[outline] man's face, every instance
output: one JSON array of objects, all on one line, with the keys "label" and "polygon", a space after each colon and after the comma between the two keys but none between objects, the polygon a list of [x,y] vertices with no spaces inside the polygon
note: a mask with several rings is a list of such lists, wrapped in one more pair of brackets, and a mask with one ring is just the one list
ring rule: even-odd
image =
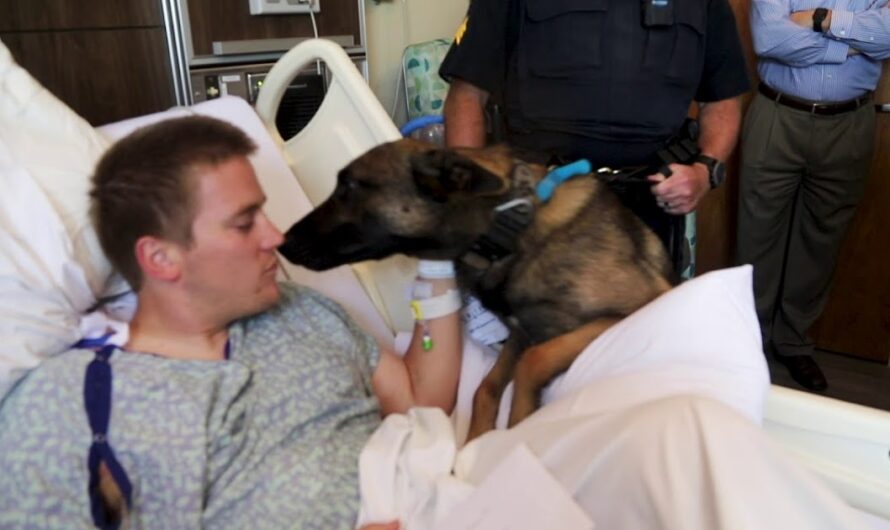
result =
[{"label": "man's face", "polygon": [[276,279],[277,264],[276,249],[283,241],[282,233],[270,222],[261,209],[265,199],[249,160],[245,157],[234,157],[216,166],[197,167],[195,178],[195,215],[192,226],[192,244],[183,248],[182,281],[189,294],[216,318],[226,322],[265,310],[277,301],[280,294]]}]

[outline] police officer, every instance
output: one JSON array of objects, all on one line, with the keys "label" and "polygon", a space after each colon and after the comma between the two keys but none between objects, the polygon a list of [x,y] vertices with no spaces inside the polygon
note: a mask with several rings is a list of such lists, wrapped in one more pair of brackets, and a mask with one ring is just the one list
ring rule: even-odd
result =
[{"label": "police officer", "polygon": [[669,178],[654,171],[639,184],[617,190],[624,201],[666,241],[681,215],[692,211],[708,190],[720,184],[725,176],[723,164],[735,145],[741,120],[739,97],[749,86],[733,13],[725,0],[471,0],[469,11],[441,67],[440,75],[452,83],[445,103],[446,143],[451,146],[482,147],[486,138],[485,108],[490,98],[504,109],[507,142],[524,153],[540,153],[542,162],[555,155],[564,161],[587,157],[595,167],[659,166],[657,152],[678,136],[692,101],[699,103],[700,154],[691,165],[668,164]]}]

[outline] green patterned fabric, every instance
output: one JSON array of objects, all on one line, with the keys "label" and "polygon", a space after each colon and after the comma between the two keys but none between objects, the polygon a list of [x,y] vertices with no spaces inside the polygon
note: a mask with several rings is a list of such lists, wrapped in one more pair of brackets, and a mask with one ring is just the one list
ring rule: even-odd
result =
[{"label": "green patterned fabric", "polygon": [[422,116],[441,115],[448,89],[448,84],[438,74],[438,69],[450,46],[450,41],[443,39],[439,39],[407,46],[403,54],[403,69],[405,81],[408,121]]}]

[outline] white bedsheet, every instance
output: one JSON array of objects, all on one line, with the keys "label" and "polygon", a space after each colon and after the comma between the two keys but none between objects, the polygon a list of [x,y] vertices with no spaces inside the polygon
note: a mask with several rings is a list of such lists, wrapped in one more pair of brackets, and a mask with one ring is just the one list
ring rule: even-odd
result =
[{"label": "white bedsheet", "polygon": [[[536,415],[514,429],[494,431],[457,450],[450,420],[438,409],[414,409],[407,415],[390,416],[372,438],[361,457],[362,524],[400,519],[403,529],[432,529],[470,497],[497,465],[519,445],[527,446],[599,528],[711,530],[725,529],[790,529],[829,530],[866,528],[862,517],[775,447],[752,422],[717,401],[696,396],[678,395],[619,409],[598,411],[594,401],[591,409],[561,408],[560,414]],[[511,510],[510,505],[492,505],[490,510]],[[534,493],[537,484],[529,482],[524,485]]]},{"label": "white bedsheet", "polygon": [[[472,393],[494,358],[475,346],[466,348],[457,407],[451,421],[433,410],[415,410],[406,415],[389,416],[367,446],[361,460],[362,522],[401,519],[407,528],[431,528],[471,493],[518,444],[527,444],[600,528],[855,528],[863,521],[845,504],[773,446],[759,427],[769,383],[750,286],[750,266],[710,273],[678,287],[615,326],[588,347],[567,372],[544,392],[544,407],[514,429],[493,431],[460,449],[469,421]],[[714,481],[713,497],[697,497],[701,481]],[[499,423],[505,422],[509,396],[504,396]]]}]

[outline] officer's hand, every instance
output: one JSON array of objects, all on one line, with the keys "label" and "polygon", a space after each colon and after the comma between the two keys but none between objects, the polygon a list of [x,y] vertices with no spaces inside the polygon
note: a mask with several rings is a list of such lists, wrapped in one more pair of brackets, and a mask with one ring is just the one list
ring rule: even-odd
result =
[{"label": "officer's hand", "polygon": [[668,213],[675,215],[681,215],[691,212],[696,208],[698,203],[710,189],[708,170],[703,164],[696,163],[692,165],[672,164],[668,166],[671,172],[670,178],[665,177],[661,172],[648,176],[647,180],[656,184],[651,189],[658,205]]}]

